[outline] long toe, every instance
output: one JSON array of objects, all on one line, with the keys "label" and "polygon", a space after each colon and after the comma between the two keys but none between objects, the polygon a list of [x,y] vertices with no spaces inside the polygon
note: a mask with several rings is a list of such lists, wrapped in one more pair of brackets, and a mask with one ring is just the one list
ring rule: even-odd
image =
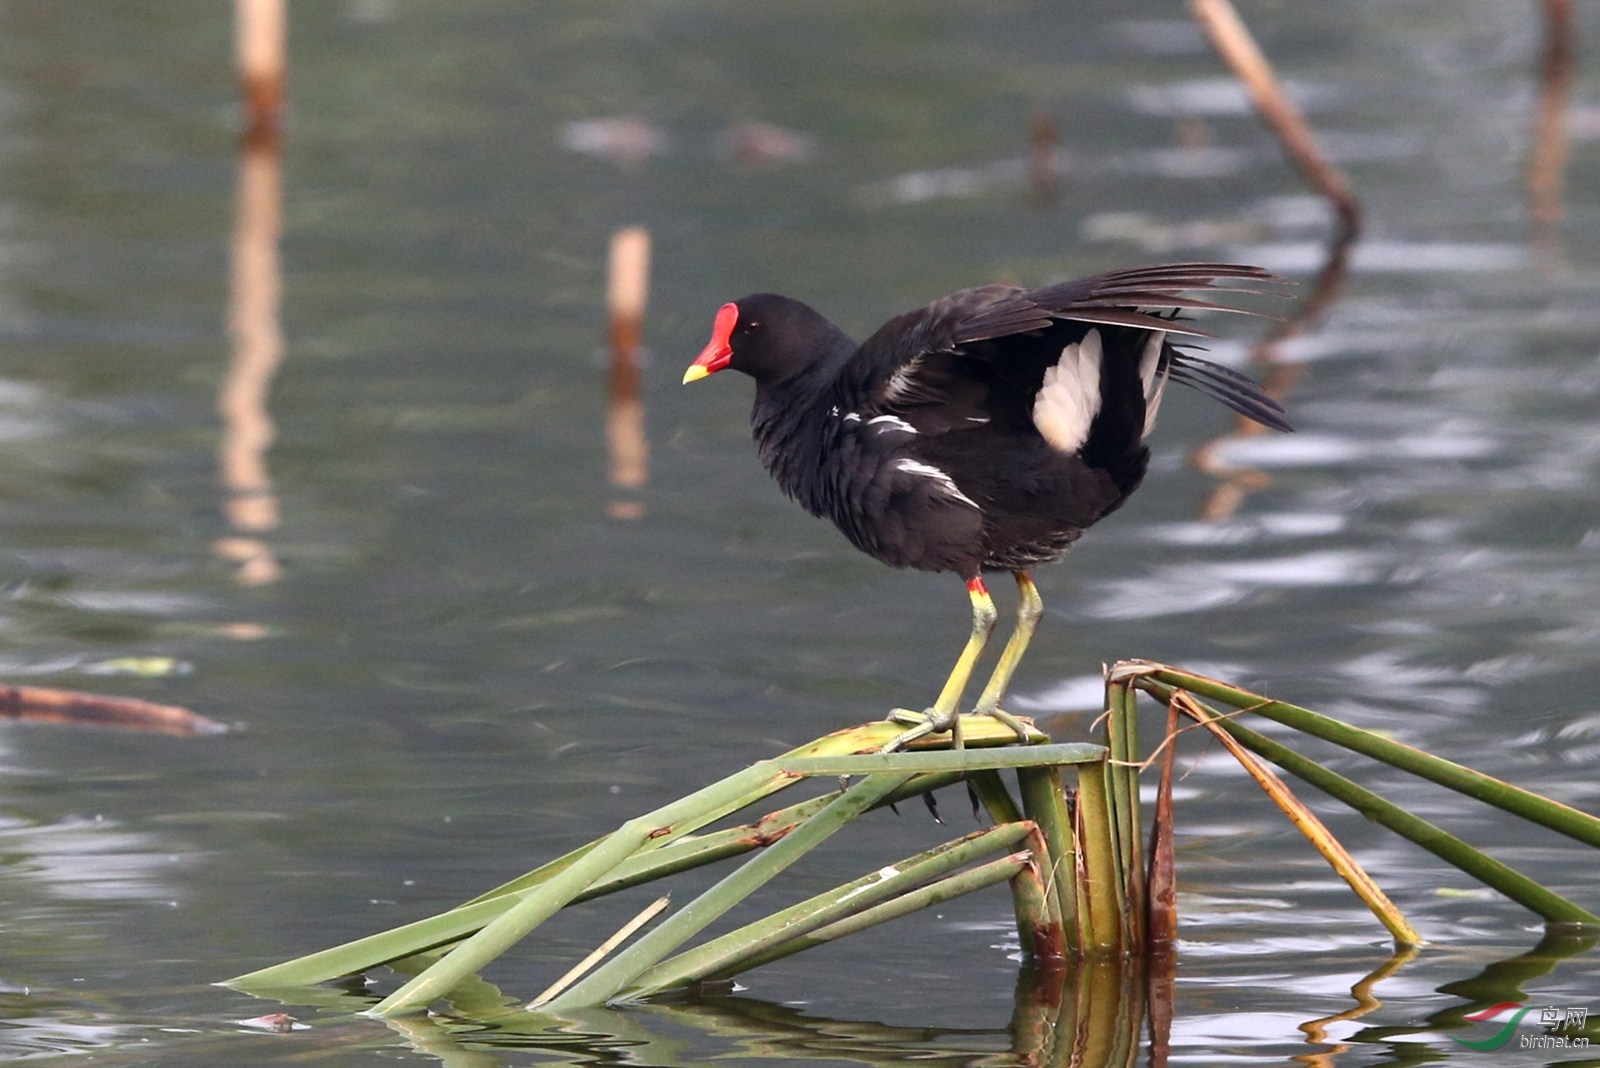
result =
[{"label": "long toe", "polygon": [[988,709],[985,713],[995,719],[1016,733],[1018,740],[1027,744],[1032,738],[1029,728],[1013,715],[998,708]]}]

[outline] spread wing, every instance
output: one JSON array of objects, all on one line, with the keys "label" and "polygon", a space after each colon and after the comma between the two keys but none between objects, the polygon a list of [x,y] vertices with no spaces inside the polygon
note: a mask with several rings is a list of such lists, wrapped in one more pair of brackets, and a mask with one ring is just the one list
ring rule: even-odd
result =
[{"label": "spread wing", "polygon": [[[1047,369],[1060,360],[1064,346],[1078,342],[1097,326],[1111,342],[1105,347],[1106,359],[1137,364],[1152,350],[1159,358],[1140,369],[1146,399],[1153,405],[1168,376],[1271,428],[1289,430],[1282,408],[1251,377],[1199,357],[1170,342],[1171,335],[1205,337],[1210,335],[1176,316],[1185,310],[1260,314],[1195,294],[1279,294],[1273,285],[1281,280],[1258,268],[1236,264],[1186,263],[1121,270],[1031,290],[1006,286],[988,286],[961,291],[888,322],[862,346],[857,366],[863,377],[853,385],[867,410],[900,414],[924,433],[947,431],[998,420],[1028,418]],[[1153,351],[1147,343],[1154,335],[1160,335]]]}]

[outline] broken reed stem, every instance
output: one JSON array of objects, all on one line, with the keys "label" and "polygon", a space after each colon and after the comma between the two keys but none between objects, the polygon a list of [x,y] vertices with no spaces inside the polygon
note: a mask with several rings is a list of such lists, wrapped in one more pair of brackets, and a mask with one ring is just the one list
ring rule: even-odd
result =
[{"label": "broken reed stem", "polygon": [[[1214,722],[1252,752],[1357,810],[1363,815],[1416,844],[1480,882],[1523,905],[1551,923],[1600,924],[1600,918],[1429,822],[1408,812],[1379,795],[1227,717],[1217,716]],[[1165,698],[1171,698],[1173,690],[1145,678],[1140,685]]]},{"label": "broken reed stem", "polygon": [[[813,798],[769,815],[758,822],[697,837],[693,832],[795,783],[802,772],[781,766],[785,761],[877,751],[902,730],[896,723],[876,722],[827,734],[774,760],[760,762],[682,799],[689,809],[668,806],[645,817],[662,821],[639,854],[619,865],[572,900],[581,902],[639,883],[768,846],[832,801],[832,795]],[[444,947],[472,935],[526,897],[544,892],[542,888],[594,850],[604,838],[580,847],[448,911],[226,980],[224,985],[256,991],[321,983]],[[978,759],[984,746],[1009,746],[1015,732],[991,717],[974,715],[966,726],[967,755],[945,760],[946,767],[925,768],[879,803],[902,800],[960,780],[963,764]],[[1030,747],[1014,755],[1034,759],[1055,752],[1063,763],[1092,758],[1100,749],[1094,746]],[[822,772],[829,775],[887,770],[898,761],[916,758],[910,754],[899,754]]]},{"label": "broken reed stem", "polygon": [[1344,174],[1326,158],[1302,112],[1288,97],[1263,52],[1229,0],[1190,0],[1190,10],[1223,60],[1243,82],[1258,111],[1279,138],[1288,156],[1310,185],[1331,201],[1345,229],[1356,230],[1360,223],[1360,207]]},{"label": "broken reed stem", "polygon": [[1058,967],[1066,960],[1064,931],[1058,900],[1048,886],[1046,877],[1049,865],[1048,848],[1035,825],[1028,837],[1030,860],[1016,871],[1011,881],[1019,938],[1024,952],[1043,967]]},{"label": "broken reed stem", "polygon": [[1067,949],[1075,954],[1080,949],[1081,939],[1078,927],[1074,872],[1076,863],[1076,849],[1071,820],[1066,803],[1059,768],[1048,767],[1017,769],[1024,814],[1037,825],[1043,838],[1043,857],[1048,859],[1048,865],[1043,872],[1047,890],[1056,900],[1056,911],[1060,918]]},{"label": "broken reed stem", "polygon": [[1115,669],[1164,701],[1174,689],[1180,689],[1283,724],[1299,732],[1316,737],[1450,789],[1594,847],[1600,848],[1600,818],[1414,747],[1299,706],[1290,705],[1194,673],[1143,661],[1125,661]]},{"label": "broken reed stem", "polygon": [[1121,949],[1121,880],[1117,866],[1119,858],[1115,843],[1114,817],[1107,782],[1107,766],[1103,764],[1078,766],[1078,789],[1075,820],[1077,899],[1082,905],[1080,934],[1084,956],[1114,954]]},{"label": "broken reed stem", "polygon": [[1168,704],[1203,725],[1213,734],[1290,820],[1391,933],[1398,947],[1421,945],[1424,940],[1378,885],[1313,812],[1290,791],[1286,784],[1227,730],[1216,715],[1184,693],[1177,692]]},{"label": "broken reed stem", "polygon": [[287,41],[287,0],[235,0],[235,50],[242,90],[247,143],[254,144],[277,139],[280,132],[285,96]]},{"label": "broken reed stem", "polygon": [[1147,907],[1146,939],[1151,951],[1171,950],[1177,943],[1177,908],[1172,789],[1176,751],[1175,739],[1179,729],[1179,713],[1175,703],[1169,700],[1168,705],[1156,806],[1152,821],[1146,889]]},{"label": "broken reed stem", "polygon": [[627,857],[646,841],[654,826],[644,820],[629,821],[542,888],[544,892],[523,898],[370,1010],[369,1015],[384,1016],[421,1011],[482,969],[572,900],[591,883]]},{"label": "broken reed stem", "polygon": [[1106,724],[1109,753],[1106,770],[1112,790],[1114,827],[1122,888],[1124,945],[1131,948],[1142,946],[1145,896],[1140,839],[1141,835],[1139,803],[1139,752],[1137,738],[1137,695],[1130,685],[1118,682],[1107,682],[1107,714]]},{"label": "broken reed stem", "polygon": [[0,719],[111,727],[163,734],[186,736],[225,733],[228,726],[181,707],[159,704],[139,699],[29,686],[0,686]]}]

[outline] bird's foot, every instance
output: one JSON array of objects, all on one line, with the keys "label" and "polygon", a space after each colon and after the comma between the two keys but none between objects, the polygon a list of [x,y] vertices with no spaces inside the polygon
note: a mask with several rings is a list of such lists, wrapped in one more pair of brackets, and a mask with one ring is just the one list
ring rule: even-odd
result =
[{"label": "bird's foot", "polygon": [[898,708],[890,712],[886,720],[911,727],[895,737],[879,751],[886,753],[895,752],[916,741],[931,734],[952,733],[955,748],[960,748],[959,717],[955,711],[942,711],[936,708],[920,711]]},{"label": "bird's foot", "polygon": [[997,720],[1016,734],[1019,742],[1025,744],[1030,743],[1031,739],[1029,728],[1013,715],[996,707],[981,707],[974,709],[973,715],[986,715]]}]

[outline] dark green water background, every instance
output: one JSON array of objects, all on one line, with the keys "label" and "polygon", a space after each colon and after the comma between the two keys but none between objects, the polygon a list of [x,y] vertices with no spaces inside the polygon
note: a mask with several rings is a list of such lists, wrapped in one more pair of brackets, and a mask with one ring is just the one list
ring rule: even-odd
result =
[{"label": "dark green water background", "polygon": [[[1310,282],[1329,226],[1177,4],[566,2],[348,0],[294,6],[282,250],[284,360],[272,383],[275,582],[245,586],[214,546],[229,533],[217,467],[238,136],[227,5],[33,2],[0,2],[0,681],[99,690],[185,705],[236,727],[201,740],[0,724],[0,1058],[125,1065],[632,1062],[751,1064],[902,1059],[1005,1064],[1016,962],[1008,899],[997,892],[750,976],[723,1032],[655,1008],[619,1014],[562,1055],[494,1039],[432,1052],[379,1024],[294,1009],[313,1029],[275,1037],[232,1023],[276,1008],[208,983],[449,906],[750,760],[931,696],[965,632],[965,601],[952,578],[885,571],[780,497],[752,456],[744,380],[677,385],[723,300],[766,287],[800,295],[855,332],[955,288],[1003,278],[1039,282],[1158,259],[1240,259]],[[1135,655],[1179,663],[1329,711],[1595,811],[1600,750],[1600,231],[1600,64],[1582,67],[1573,94],[1566,222],[1542,238],[1530,224],[1523,178],[1537,95],[1534,4],[1354,1],[1244,8],[1370,213],[1347,285],[1320,327],[1285,346],[1297,434],[1228,444],[1221,455],[1272,477],[1220,522],[1197,518],[1217,482],[1185,459],[1229,421],[1193,394],[1169,399],[1146,488],[1040,580],[1049,611],[1012,705],[1080,738],[1104,661]],[[1352,1008],[1349,986],[1388,957],[1384,933],[1226,758],[1190,745],[1179,794],[1184,933],[1172,1047],[1187,1064],[1271,1064],[1316,1051],[1298,1025]],[[1466,1000],[1443,989],[1539,941],[1535,918],[1332,807],[1328,819],[1433,943],[1377,991],[1383,1007],[1327,1030],[1339,1065],[1473,1058],[1423,1021]],[[606,483],[604,252],[614,228],[648,225],[656,241],[643,394],[652,459],[648,487],[621,495]],[[1595,909],[1594,856],[1380,772],[1363,779]],[[881,818],[794,884],[802,890],[949,836],[917,811]],[[614,908],[561,924],[490,975],[524,997],[620,917]],[[650,124],[655,151],[632,164],[574,149],[572,123],[618,116]],[[806,158],[760,164],[727,158],[725,130],[755,119],[813,138]],[[1042,108],[1060,127],[1059,198],[1042,205],[1022,177],[1029,114]],[[1590,954],[1529,982],[1528,1004],[1600,1005],[1600,963]],[[1236,362],[1265,327],[1238,321],[1212,352]],[[129,657],[169,659],[156,678],[113,673]],[[643,507],[637,521],[607,514],[619,496]],[[965,801],[951,795],[945,819],[965,830]]]}]

